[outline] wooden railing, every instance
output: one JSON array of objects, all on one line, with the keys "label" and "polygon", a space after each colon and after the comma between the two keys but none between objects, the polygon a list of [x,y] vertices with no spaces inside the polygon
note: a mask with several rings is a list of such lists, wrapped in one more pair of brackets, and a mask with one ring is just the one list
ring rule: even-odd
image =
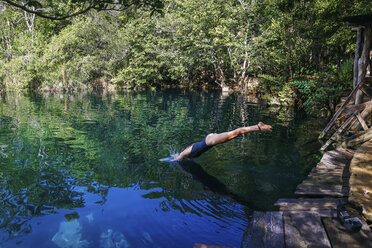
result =
[{"label": "wooden railing", "polygon": [[329,131],[335,124],[337,120],[341,117],[348,117],[344,123],[338,128],[322,147],[321,150],[325,150],[334,140],[335,137],[343,132],[346,128],[350,128],[352,126],[358,121],[361,125],[364,130],[369,129],[366,123],[360,113],[369,105],[371,101],[345,108],[354,97],[359,90],[366,95],[372,98],[372,88],[367,84],[372,82],[372,77],[365,77],[353,90],[340,107],[336,112],[330,121],[319,136],[319,140],[320,139],[324,138]]}]

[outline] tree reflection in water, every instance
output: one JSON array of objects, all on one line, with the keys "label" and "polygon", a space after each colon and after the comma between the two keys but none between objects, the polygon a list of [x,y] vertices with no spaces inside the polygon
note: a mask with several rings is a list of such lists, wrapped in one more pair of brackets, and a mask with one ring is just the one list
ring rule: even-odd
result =
[{"label": "tree reflection in water", "polygon": [[[68,213],[75,212],[84,216],[122,201],[130,211],[135,198],[140,205],[144,202],[157,210],[161,203],[162,214],[157,212],[148,220],[153,224],[159,215],[177,216],[176,223],[184,222],[187,215],[189,223],[208,220],[208,225],[216,220],[226,226],[230,216],[233,221],[246,219],[246,213],[257,208],[264,211],[278,197],[288,197],[301,179],[304,166],[302,153],[317,150],[300,144],[307,144],[308,138],[317,137],[315,126],[310,128],[304,121],[299,129],[292,114],[279,117],[263,105],[252,103],[242,95],[223,96],[218,92],[202,93],[162,92],[137,94],[89,95],[77,94],[33,95],[27,96],[15,94],[0,95],[0,229],[1,245],[14,241],[9,239],[22,236],[36,238],[35,234],[49,229],[52,224],[45,221],[38,226],[39,216],[46,220],[69,221]],[[253,134],[214,148],[198,160],[202,166],[193,161],[184,161],[178,164],[183,172],[177,167],[169,167],[159,161],[159,157],[165,157],[169,147],[179,150],[203,137],[206,132],[221,132],[237,126],[256,124],[260,119],[274,125],[274,132],[269,135]],[[109,192],[127,190],[132,198],[122,199],[122,192],[115,195],[115,199],[108,200]],[[114,211],[106,214],[111,217],[120,215],[123,209],[119,207]],[[146,229],[149,224],[136,221],[137,228]],[[273,185],[277,190],[267,190],[264,185]],[[143,206],[133,206],[135,214]],[[179,237],[188,229],[183,229],[175,236]],[[148,216],[153,209],[140,213]],[[129,231],[128,240],[131,235],[137,239],[134,232]],[[54,231],[58,232],[58,226],[54,226]],[[154,230],[158,230],[160,226],[154,226]],[[288,180],[282,180],[284,174]],[[107,237],[114,235],[107,232]]]}]

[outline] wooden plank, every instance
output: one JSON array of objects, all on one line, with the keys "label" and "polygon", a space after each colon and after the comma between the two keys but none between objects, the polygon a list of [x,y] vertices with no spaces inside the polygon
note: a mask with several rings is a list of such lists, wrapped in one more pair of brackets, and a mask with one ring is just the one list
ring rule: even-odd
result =
[{"label": "wooden plank", "polygon": [[351,161],[349,160],[335,159],[335,157],[331,156],[327,155],[329,154],[324,154],[322,158],[318,164],[317,163],[317,167],[319,163],[322,164],[322,163],[325,164],[331,165],[337,168],[343,167]]},{"label": "wooden plank", "polygon": [[340,192],[344,191],[345,186],[344,188],[343,186],[339,184],[333,185],[320,185],[315,182],[314,183],[313,185],[309,184],[302,186],[301,184],[297,186],[297,189],[300,190],[315,190],[332,191]]},{"label": "wooden plank", "polygon": [[337,111],[334,115],[333,117],[327,125],[322,132],[319,137],[319,139],[322,139],[330,129],[333,125],[334,123],[340,115],[344,109],[347,104],[348,104],[355,92],[357,92],[361,86],[365,83],[365,80],[363,80],[354,88],[348,97],[345,101]]},{"label": "wooden plank", "polygon": [[286,247],[332,247],[328,239],[320,218],[317,213],[309,212],[284,212],[283,215],[285,235],[285,239]]},{"label": "wooden plank", "polygon": [[327,178],[321,178],[310,177],[302,182],[299,186],[301,187],[304,186],[309,186],[326,187],[340,185],[345,181],[341,179],[343,178],[341,177],[339,177],[335,179],[329,177]]},{"label": "wooden plank", "polygon": [[283,213],[288,212],[292,212],[303,213],[303,212],[316,214],[317,215],[321,218],[325,218],[328,217],[332,218],[336,218],[338,217],[337,214],[337,210],[327,210],[311,211],[304,211],[298,210],[300,211],[283,211]]},{"label": "wooden plank", "polygon": [[330,151],[329,151],[325,153],[335,157],[342,158],[345,160],[351,160],[354,154],[354,152],[343,148],[337,148],[337,149]]},{"label": "wooden plank", "polygon": [[[334,210],[334,216],[338,217],[337,216],[337,205],[339,204],[343,204],[347,202],[347,198],[309,198],[305,199],[301,198],[299,199],[280,199],[273,205],[280,207],[281,212],[282,211],[310,211],[310,210],[314,211],[321,212],[324,210]],[[329,216],[331,215],[326,215]]]},{"label": "wooden plank", "polygon": [[361,116],[360,113],[357,113],[356,116],[361,125],[364,130],[368,130],[368,127],[364,120]]},{"label": "wooden plank", "polygon": [[342,204],[347,202],[347,199],[345,198],[329,198],[325,197],[327,198],[299,198],[281,199],[277,200],[274,205],[277,206],[284,206],[290,204],[314,204],[327,203]]},{"label": "wooden plank", "polygon": [[331,181],[319,179],[315,179],[309,178],[308,180],[304,180],[302,183],[297,186],[297,188],[309,187],[326,188],[334,187],[338,186],[342,186],[343,182],[342,179],[341,179],[337,181]]},{"label": "wooden plank", "polygon": [[341,173],[336,174],[328,173],[312,173],[311,175],[309,174],[308,178],[307,178],[304,180],[311,181],[311,180],[318,181],[323,181],[327,180],[331,182],[342,182],[344,181],[343,177]]},{"label": "wooden plank", "polygon": [[341,203],[341,199],[333,198],[317,198],[313,199],[281,199],[277,201],[274,205],[280,207],[280,211],[313,211],[328,210],[332,210],[337,211],[337,206]]},{"label": "wooden plank", "polygon": [[344,197],[348,196],[348,193],[346,192],[331,191],[325,190],[319,190],[313,189],[315,190],[309,189],[304,190],[298,189],[300,190],[295,191],[295,195],[299,196],[314,197]]},{"label": "wooden plank", "polygon": [[342,175],[340,174],[322,173],[318,173],[320,174],[313,174],[312,176],[308,176],[304,181],[319,181],[336,182],[342,182]]},{"label": "wooden plank", "polygon": [[283,199],[279,199],[275,204],[275,205],[279,204],[296,203],[302,203],[306,204],[313,203],[344,203],[348,200],[347,199],[337,198],[291,198],[287,199],[285,198],[281,198]]},{"label": "wooden plank", "polygon": [[347,164],[340,164],[342,163],[336,164],[331,161],[327,161],[326,159],[322,159],[320,163],[317,164],[316,168],[321,169],[328,169],[338,171],[343,171],[346,165]]},{"label": "wooden plank", "polygon": [[339,150],[332,150],[324,153],[320,162],[326,161],[330,163],[341,164],[345,164],[349,163],[352,158],[352,156]]},{"label": "wooden plank", "polygon": [[295,195],[302,196],[324,196],[339,197],[343,197],[348,196],[349,190],[347,187],[343,187],[342,185],[326,186],[319,187],[318,185],[308,185],[302,186],[300,185],[296,187]]},{"label": "wooden plank", "polygon": [[283,221],[282,212],[259,212],[255,211],[251,220],[244,235],[242,245],[243,248],[254,247],[260,248],[263,247],[284,247],[284,238]]},{"label": "wooden plank", "polygon": [[342,175],[344,168],[345,167],[337,168],[330,168],[326,166],[328,165],[319,165],[321,166],[314,167],[311,171],[311,173],[323,173],[330,174],[335,173],[333,174],[338,174]]},{"label": "wooden plank", "polygon": [[315,169],[310,172],[308,176],[311,177],[321,177],[325,175],[341,177],[344,180],[349,178],[351,173],[346,170],[343,171],[345,172],[340,171],[324,170],[317,170]]},{"label": "wooden plank", "polygon": [[330,175],[344,177],[343,174],[344,173],[340,170],[336,171],[327,169],[320,169],[314,168],[308,175],[309,177],[313,176],[317,176]]},{"label": "wooden plank", "polygon": [[334,218],[324,218],[323,223],[328,235],[329,239],[331,243],[332,247],[337,248],[349,247],[348,248],[372,247],[372,232],[364,221],[362,228],[359,232],[350,232],[342,225],[338,219]]}]

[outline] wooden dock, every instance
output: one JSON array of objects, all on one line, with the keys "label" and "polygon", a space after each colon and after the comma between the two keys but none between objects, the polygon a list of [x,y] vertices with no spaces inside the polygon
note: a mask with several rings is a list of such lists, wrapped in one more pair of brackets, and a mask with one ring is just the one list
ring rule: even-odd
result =
[{"label": "wooden dock", "polygon": [[280,199],[274,204],[279,207],[279,211],[269,212],[255,212],[244,236],[242,246],[244,248],[253,247],[257,248],[264,247],[372,247],[372,231],[364,221],[360,231],[356,232],[349,231],[341,222],[337,216],[337,208],[347,203],[347,199],[349,192],[349,180],[350,176],[349,169],[350,162],[353,157],[353,152],[345,149],[337,149],[325,153],[321,160],[308,176],[297,188],[295,194],[299,198],[293,199]]},{"label": "wooden dock", "polygon": [[295,195],[303,197],[347,197],[349,192],[349,184],[348,186],[350,176],[349,169],[350,162],[353,156],[353,153],[345,149],[339,149],[331,151],[325,153],[320,161],[315,168],[313,168],[311,172],[305,180],[299,185],[298,185],[296,190]]}]

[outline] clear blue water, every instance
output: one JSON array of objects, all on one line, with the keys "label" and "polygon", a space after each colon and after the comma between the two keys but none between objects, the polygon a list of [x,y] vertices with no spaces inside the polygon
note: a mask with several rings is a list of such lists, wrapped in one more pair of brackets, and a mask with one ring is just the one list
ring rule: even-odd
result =
[{"label": "clear blue water", "polygon": [[[218,92],[202,93],[175,91],[114,94],[34,95],[3,94],[0,103],[0,247],[191,247],[196,243],[239,247],[245,230],[253,210],[274,210],[273,204],[278,198],[293,197],[295,188],[319,158],[317,136],[322,126],[321,121],[306,120],[292,109],[269,108],[245,96],[230,95],[225,96]],[[214,147],[193,162],[171,164],[158,161],[174,152],[179,152],[188,145],[202,139],[210,132],[221,132],[258,123],[259,120],[271,124],[274,128],[272,133],[250,133],[224,144]]]}]

